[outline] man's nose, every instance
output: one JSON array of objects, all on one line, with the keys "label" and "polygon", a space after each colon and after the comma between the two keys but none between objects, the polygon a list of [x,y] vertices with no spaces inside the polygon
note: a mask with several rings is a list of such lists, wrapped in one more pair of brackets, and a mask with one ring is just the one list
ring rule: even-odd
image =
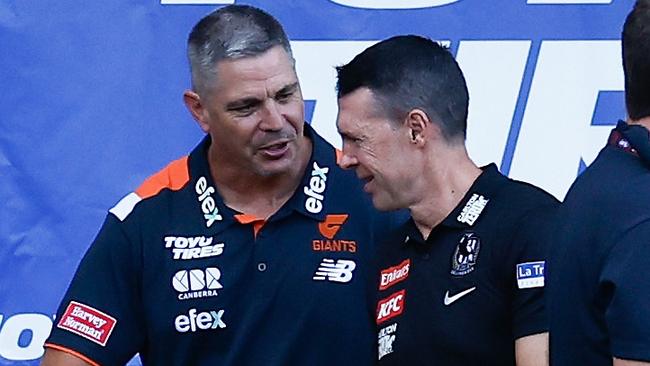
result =
[{"label": "man's nose", "polygon": [[284,122],[284,118],[280,108],[276,102],[272,100],[266,102],[264,108],[264,112],[262,116],[262,120],[260,124],[260,128],[264,130],[274,131],[282,129]]},{"label": "man's nose", "polygon": [[338,164],[339,166],[344,169],[350,169],[355,167],[358,163],[357,159],[346,151],[346,149],[344,149],[339,153]]}]

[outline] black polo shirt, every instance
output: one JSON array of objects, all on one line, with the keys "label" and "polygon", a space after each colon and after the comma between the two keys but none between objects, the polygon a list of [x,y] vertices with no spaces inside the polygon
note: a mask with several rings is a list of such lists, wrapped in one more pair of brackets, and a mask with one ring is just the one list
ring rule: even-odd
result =
[{"label": "black polo shirt", "polygon": [[550,317],[550,350],[552,365],[612,365],[612,357],[650,362],[650,239],[650,142],[647,130],[640,126],[629,126],[621,121],[610,135],[608,146],[604,147],[595,160],[572,185],[559,212],[557,235],[553,241],[552,254],[549,259],[549,273],[548,306]]},{"label": "black polo shirt", "polygon": [[543,301],[545,242],[550,216],[559,202],[545,192],[528,184],[511,180],[498,172],[496,165],[486,166],[460,203],[444,221],[433,229],[425,241],[413,221],[409,221],[382,246],[377,312],[379,365],[515,365],[514,339],[547,331]]},{"label": "black polo shirt", "polygon": [[375,320],[367,313],[373,302],[367,291],[370,260],[375,256],[375,234],[391,228],[391,215],[377,214],[353,172],[343,170],[336,165],[336,150],[306,125],[305,134],[313,141],[313,152],[301,182],[291,199],[265,222],[238,212],[225,205],[211,176],[207,160],[208,137],[188,156],[172,163],[111,209],[100,232],[82,261],[57,313],[57,322],[45,346],[72,353],[93,364],[123,365],[137,352],[146,365],[365,365],[373,363],[375,358]]}]

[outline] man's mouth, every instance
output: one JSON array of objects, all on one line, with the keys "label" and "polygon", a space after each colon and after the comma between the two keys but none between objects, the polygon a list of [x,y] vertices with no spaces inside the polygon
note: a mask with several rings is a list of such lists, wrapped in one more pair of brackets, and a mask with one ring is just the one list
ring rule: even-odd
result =
[{"label": "man's mouth", "polygon": [[366,176],[364,177],[359,177],[359,178],[363,183],[364,181],[364,188],[363,186],[364,191],[368,192],[370,183],[374,180],[374,177],[372,176]]},{"label": "man's mouth", "polygon": [[289,141],[284,140],[276,142],[267,144],[259,148],[259,151],[265,156],[269,158],[276,159],[283,157],[287,151],[289,147]]}]

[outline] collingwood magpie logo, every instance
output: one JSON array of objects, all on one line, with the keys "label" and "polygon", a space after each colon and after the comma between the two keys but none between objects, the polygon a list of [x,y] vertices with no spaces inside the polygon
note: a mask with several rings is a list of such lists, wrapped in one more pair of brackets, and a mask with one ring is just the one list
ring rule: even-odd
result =
[{"label": "collingwood magpie logo", "polygon": [[475,233],[471,232],[467,233],[464,233],[459,242],[453,255],[451,274],[457,276],[465,275],[473,271],[479,254],[481,244],[480,239]]}]

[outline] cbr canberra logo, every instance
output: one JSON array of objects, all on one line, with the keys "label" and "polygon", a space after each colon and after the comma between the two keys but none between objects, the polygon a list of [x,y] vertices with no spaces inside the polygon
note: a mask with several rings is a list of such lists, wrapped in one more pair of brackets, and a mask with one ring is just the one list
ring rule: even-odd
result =
[{"label": "cbr canberra logo", "polygon": [[217,296],[217,290],[223,288],[219,281],[221,274],[220,270],[215,267],[210,267],[203,269],[180,270],[172,277],[172,286],[178,293],[178,299],[181,300]]}]

